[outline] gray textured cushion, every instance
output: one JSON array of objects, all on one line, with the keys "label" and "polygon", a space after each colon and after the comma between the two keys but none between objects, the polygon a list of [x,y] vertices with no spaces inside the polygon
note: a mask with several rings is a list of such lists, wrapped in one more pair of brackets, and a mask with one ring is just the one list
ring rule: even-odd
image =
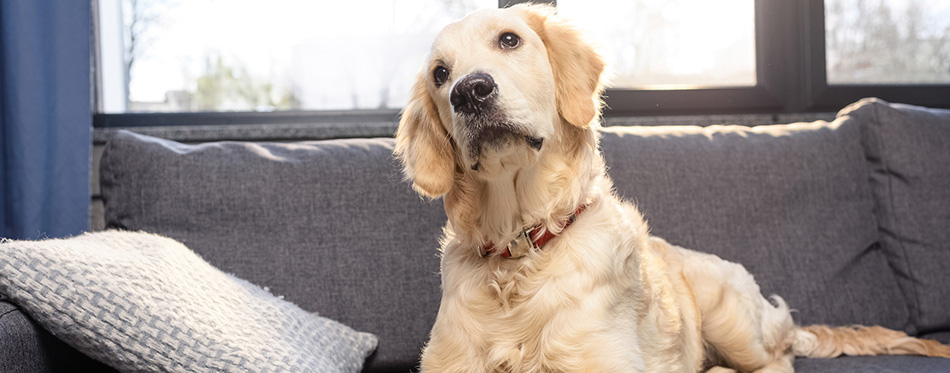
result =
[{"label": "gray textured cushion", "polygon": [[80,353],[52,335],[34,322],[16,306],[4,299],[0,293],[0,372],[9,373],[83,372],[116,372],[113,369]]},{"label": "gray textured cushion", "polygon": [[950,345],[950,331],[944,331],[938,332],[925,334],[918,336],[921,338],[932,339],[940,342],[944,344]]},{"label": "gray textured cushion", "polygon": [[912,322],[920,332],[950,329],[950,202],[950,111],[887,103],[877,99],[864,99],[842,110],[838,116],[843,120],[858,122],[865,128],[864,141],[868,163],[871,169],[871,185],[877,200],[881,237],[889,260],[897,273],[911,309]]},{"label": "gray textured cushion", "polygon": [[106,231],[69,238],[40,241],[8,241],[0,243],[0,289],[52,333],[83,352],[123,371],[166,371],[345,372],[358,372],[376,344],[375,336],[357,332],[331,320],[307,313],[294,305],[274,297],[260,288],[215,269],[181,244],[171,239],[144,233]]},{"label": "gray textured cushion", "polygon": [[308,310],[379,336],[380,345],[364,371],[405,371],[417,365],[418,357],[437,313],[440,296],[439,283],[438,239],[446,219],[440,202],[424,203],[403,180],[396,161],[392,157],[393,139],[335,140],[282,144],[229,142],[188,145],[125,132],[117,134],[107,145],[101,163],[101,182],[107,225],[159,233],[178,239],[217,267],[272,290]]},{"label": "gray textured cushion", "polygon": [[860,128],[853,124],[817,122],[749,128],[735,126],[693,127],[646,127],[608,128],[601,144],[619,194],[638,203],[652,227],[652,233],[688,248],[713,253],[746,266],[756,278],[764,293],[781,295],[796,312],[795,319],[802,324],[821,323],[839,325],[857,323],[902,329],[907,324],[908,314],[898,287],[878,244],[873,202],[860,141]]},{"label": "gray textured cushion", "polygon": [[0,300],[0,372],[46,372],[51,370],[50,364],[40,358],[41,345],[39,335],[35,331],[34,327],[20,310],[11,304]]},{"label": "gray textured cushion", "polygon": [[794,365],[796,373],[941,373],[950,372],[950,359],[907,356],[885,356],[881,357],[844,357],[833,359],[815,359],[797,358]]}]

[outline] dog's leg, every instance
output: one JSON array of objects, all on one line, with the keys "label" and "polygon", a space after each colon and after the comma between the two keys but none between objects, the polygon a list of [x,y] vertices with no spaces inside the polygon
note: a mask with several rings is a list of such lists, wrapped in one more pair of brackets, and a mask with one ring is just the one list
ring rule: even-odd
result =
[{"label": "dog's leg", "polygon": [[[756,373],[794,373],[794,368],[793,364],[794,358],[794,354],[787,354],[780,359],[776,360],[754,371]],[[707,369],[706,373],[734,373],[738,372],[736,369],[718,366]]]},{"label": "dog's leg", "polygon": [[794,362],[794,354],[788,353],[780,358],[771,362],[765,366],[762,367],[754,371],[756,373],[793,373],[794,371],[793,360]]},{"label": "dog's leg", "polygon": [[723,364],[743,371],[786,372],[794,371],[791,364],[792,356],[787,354],[794,339],[794,324],[789,311],[781,297],[773,297],[774,305],[764,298],[753,278],[741,265],[723,260],[715,256],[679,248],[684,257],[683,274],[691,286],[701,317],[701,327],[703,340],[710,349],[709,357],[718,357]]},{"label": "dog's leg", "polygon": [[[424,349],[421,357],[420,370],[423,373],[450,372],[471,373],[489,373],[493,371],[485,357],[478,348],[484,345],[479,333],[466,333],[465,331],[477,326],[465,323],[474,319],[464,312],[450,312],[438,316],[431,332],[430,339]],[[442,308],[453,308],[450,302],[443,301]],[[448,317],[444,315],[451,315],[454,317]]]},{"label": "dog's leg", "polygon": [[430,341],[424,350],[421,359],[420,368],[420,372],[424,373],[447,372],[482,373],[489,373],[488,363],[480,355],[472,353],[471,350],[461,347],[452,349],[460,342],[465,344],[463,333],[456,333],[456,335],[447,335],[439,340]]}]

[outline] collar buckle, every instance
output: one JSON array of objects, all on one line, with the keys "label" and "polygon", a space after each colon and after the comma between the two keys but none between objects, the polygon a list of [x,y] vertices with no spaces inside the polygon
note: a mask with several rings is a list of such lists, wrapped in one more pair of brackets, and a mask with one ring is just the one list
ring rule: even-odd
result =
[{"label": "collar buckle", "polygon": [[[533,251],[538,250],[551,239],[556,236],[552,233],[546,230],[543,235],[538,231],[542,228],[538,226],[520,232],[504,249],[500,255],[504,258],[521,258]],[[577,217],[588,205],[581,205],[574,213],[569,216],[568,220],[562,223],[562,228],[569,226],[575,222]],[[489,243],[482,248],[482,256],[487,257],[497,249],[493,243]]]},{"label": "collar buckle", "polygon": [[530,252],[540,248],[531,236],[531,235],[537,228],[531,228],[520,233],[512,240],[508,244],[506,252],[501,254],[507,258],[517,258],[525,256]]}]

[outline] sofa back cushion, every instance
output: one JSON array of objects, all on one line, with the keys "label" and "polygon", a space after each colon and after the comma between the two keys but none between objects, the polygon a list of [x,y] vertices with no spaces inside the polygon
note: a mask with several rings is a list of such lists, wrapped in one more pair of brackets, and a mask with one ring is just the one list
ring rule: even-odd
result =
[{"label": "sofa back cushion", "polygon": [[337,140],[295,143],[256,143],[226,142],[189,145],[121,131],[108,142],[101,163],[101,183],[107,226],[162,234],[177,239],[219,269],[260,285],[310,311],[379,337],[379,347],[363,371],[406,371],[415,365],[437,311],[440,295],[438,240],[446,218],[440,202],[423,202],[402,179],[397,162],[392,159],[392,139]]},{"label": "sofa back cushion", "polygon": [[635,127],[607,128],[601,144],[618,193],[637,204],[651,225],[652,233],[684,247],[714,254],[743,265],[755,276],[765,295],[778,294],[795,310],[795,321],[804,324],[820,323],[843,325],[857,323],[903,329],[908,318],[900,291],[877,242],[877,227],[860,138],[860,128],[853,124],[836,121],[753,127],[726,126],[698,127]]},{"label": "sofa back cushion", "polygon": [[[415,365],[439,306],[438,240],[445,217],[440,201],[422,201],[402,179],[398,163],[391,157],[393,139],[358,139],[279,144],[229,142],[188,145],[120,131],[107,146],[100,167],[106,222],[110,226],[160,233],[178,239],[215,266],[283,295],[303,308],[379,336],[379,347],[365,371],[405,371]],[[834,122],[754,127],[615,127],[605,129],[601,146],[619,194],[638,204],[651,224],[653,233],[690,249],[713,253],[746,266],[756,277],[765,294],[779,294],[789,302],[799,323],[876,324],[898,329],[907,327],[908,311],[878,240],[878,227],[858,123],[843,118]]]},{"label": "sofa back cushion", "polygon": [[950,331],[950,111],[887,103],[878,99],[864,99],[842,110],[839,114],[839,120],[858,123],[865,129],[863,139],[871,174],[871,187],[876,198],[882,242],[889,261],[898,275],[898,279],[910,307],[912,322],[919,332]]}]

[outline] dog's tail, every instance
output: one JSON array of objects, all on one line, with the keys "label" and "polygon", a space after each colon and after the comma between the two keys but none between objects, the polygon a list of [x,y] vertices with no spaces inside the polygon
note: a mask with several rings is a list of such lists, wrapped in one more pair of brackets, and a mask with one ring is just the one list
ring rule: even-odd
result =
[{"label": "dog's tail", "polygon": [[950,346],[944,345],[936,341],[911,337],[904,333],[878,326],[859,326],[831,327],[823,325],[814,325],[795,329],[795,340],[792,346],[793,351],[796,356],[819,358],[833,358],[842,355],[915,355],[950,358]]}]

